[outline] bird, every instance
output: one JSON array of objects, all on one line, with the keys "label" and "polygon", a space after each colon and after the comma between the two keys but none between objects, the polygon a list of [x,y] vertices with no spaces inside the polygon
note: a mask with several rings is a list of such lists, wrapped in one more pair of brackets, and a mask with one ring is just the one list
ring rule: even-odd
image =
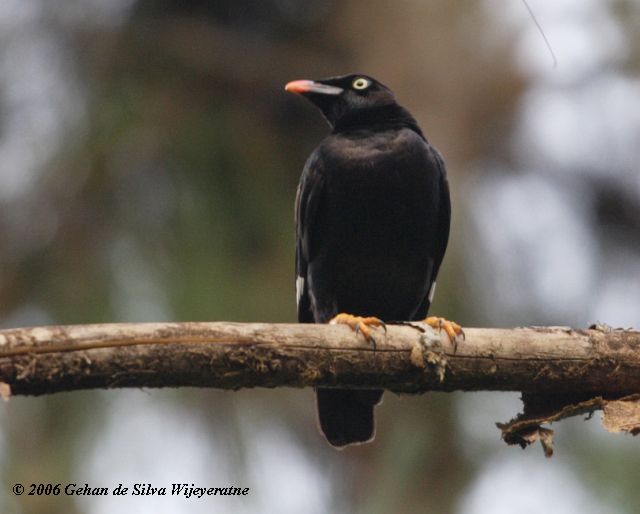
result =
[{"label": "bird", "polygon": [[[287,83],[284,90],[303,96],[320,110],[332,130],[310,154],[303,168],[295,199],[295,253],[297,313],[299,322],[345,324],[375,345],[374,331],[386,330],[386,323],[397,321],[423,321],[454,338],[463,333],[460,325],[442,318],[426,316],[435,292],[436,279],[449,239],[451,211],[449,188],[443,158],[426,138],[414,117],[397,102],[392,90],[366,74],[349,74],[317,80],[295,80]],[[320,429],[330,444],[337,448],[372,441],[375,434],[374,407],[381,402],[383,390],[316,387],[316,397]]]}]

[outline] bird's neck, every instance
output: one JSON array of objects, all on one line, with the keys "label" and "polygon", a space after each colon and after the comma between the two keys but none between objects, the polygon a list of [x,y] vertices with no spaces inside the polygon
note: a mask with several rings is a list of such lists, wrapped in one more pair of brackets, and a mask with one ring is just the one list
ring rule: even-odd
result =
[{"label": "bird's neck", "polygon": [[333,125],[333,133],[342,133],[357,130],[377,128],[381,129],[390,128],[408,128],[414,131],[424,138],[424,136],[416,121],[408,111],[398,104],[391,104],[382,106],[356,110],[348,112],[339,118]]}]

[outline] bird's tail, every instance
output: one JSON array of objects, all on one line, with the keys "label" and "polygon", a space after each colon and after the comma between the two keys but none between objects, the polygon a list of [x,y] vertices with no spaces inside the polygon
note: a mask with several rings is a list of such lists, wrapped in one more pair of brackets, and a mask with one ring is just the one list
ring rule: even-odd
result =
[{"label": "bird's tail", "polygon": [[357,390],[316,388],[318,415],[321,429],[330,444],[335,447],[342,447],[350,444],[367,442],[373,439],[375,433],[374,412],[374,407],[381,401],[383,390]]}]

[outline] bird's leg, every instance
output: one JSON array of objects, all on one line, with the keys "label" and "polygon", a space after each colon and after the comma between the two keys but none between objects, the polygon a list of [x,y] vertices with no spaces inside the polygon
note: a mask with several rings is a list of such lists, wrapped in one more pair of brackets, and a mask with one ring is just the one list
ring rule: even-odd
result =
[{"label": "bird's leg", "polygon": [[465,335],[461,326],[455,322],[441,317],[429,316],[423,322],[439,332],[443,330],[447,333],[450,341],[454,344],[456,344],[458,336],[461,336],[462,340],[464,340]]},{"label": "bird's leg", "polygon": [[373,344],[375,349],[375,340],[369,327],[382,327],[386,334],[386,326],[384,322],[378,318],[374,317],[365,317],[357,316],[346,313],[340,313],[330,320],[329,324],[346,324],[357,333],[361,333],[367,341]]}]

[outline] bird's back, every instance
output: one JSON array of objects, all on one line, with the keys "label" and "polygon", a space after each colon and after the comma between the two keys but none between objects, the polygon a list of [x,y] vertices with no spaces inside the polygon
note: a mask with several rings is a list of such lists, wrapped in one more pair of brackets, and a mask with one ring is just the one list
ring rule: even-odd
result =
[{"label": "bird's back", "polygon": [[316,322],[326,321],[339,312],[350,312],[390,320],[413,319],[427,292],[434,267],[433,248],[437,235],[442,179],[434,151],[419,135],[409,128],[392,128],[373,132],[364,130],[331,135],[323,141],[313,159],[322,161],[324,192],[323,201],[318,210],[316,222],[322,242],[309,268],[311,284],[318,285],[314,290]]}]

